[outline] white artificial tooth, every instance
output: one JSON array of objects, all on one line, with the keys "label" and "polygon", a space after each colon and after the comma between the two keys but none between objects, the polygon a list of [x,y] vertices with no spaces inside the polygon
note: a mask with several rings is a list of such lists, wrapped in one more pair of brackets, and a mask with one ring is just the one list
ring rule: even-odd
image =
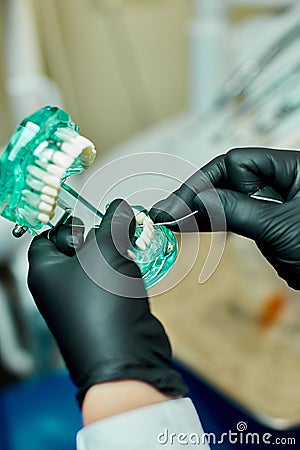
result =
[{"label": "white artificial tooth", "polygon": [[146,216],[144,220],[143,221],[143,226],[150,229],[150,228],[153,229],[154,229],[154,225],[151,219],[148,219],[150,218]]},{"label": "white artificial tooth", "polygon": [[144,220],[144,224],[145,223],[148,225],[152,225],[153,227],[154,223],[150,217],[148,216],[146,216]]},{"label": "white artificial tooth", "polygon": [[48,161],[52,161],[53,157],[53,155],[59,151],[60,150],[54,150],[50,148],[47,148],[42,152],[41,157],[42,159]]},{"label": "white artificial tooth", "polygon": [[153,233],[152,231],[144,227],[142,232],[141,235],[143,235],[148,236],[146,237],[150,240],[149,241],[152,239]]},{"label": "white artificial tooth", "polygon": [[140,235],[139,239],[138,237],[135,243],[140,250],[145,251],[146,249],[146,245],[144,241],[143,242],[143,238],[142,240]]},{"label": "white artificial tooth", "polygon": [[55,175],[60,178],[61,178],[65,175],[66,169],[63,167],[53,164],[48,164],[46,168],[47,172],[51,174]]},{"label": "white artificial tooth", "polygon": [[39,166],[42,169],[46,171],[48,170],[46,169],[48,164],[48,162],[46,159],[40,158],[42,159],[38,158],[37,158],[35,162],[35,164]]},{"label": "white artificial tooth", "polygon": [[43,180],[46,174],[46,171],[38,167],[31,165],[30,164],[27,168],[27,170],[31,175],[40,180]]},{"label": "white artificial tooth", "polygon": [[134,262],[136,259],[136,258],[134,254],[131,250],[128,249],[127,251],[129,258],[133,260]]},{"label": "white artificial tooth", "polygon": [[44,182],[51,187],[55,188],[59,188],[60,186],[60,178],[53,175],[49,175],[47,174],[44,178]]},{"label": "white artificial tooth", "polygon": [[46,195],[54,198],[55,200],[58,196],[59,189],[51,187],[51,186],[44,185],[41,189],[41,192]]},{"label": "white artificial tooth", "polygon": [[78,134],[76,131],[68,128],[58,128],[55,133],[57,136],[58,137],[63,140],[69,140],[77,136]]},{"label": "white artificial tooth", "polygon": [[71,141],[69,142],[64,142],[61,147],[62,151],[70,157],[72,157],[72,161],[79,156],[83,149],[82,144],[81,146],[76,143],[77,141],[77,139],[71,139]]},{"label": "white artificial tooth", "polygon": [[150,245],[151,240],[149,235],[144,231],[143,231],[140,236],[140,237],[144,242],[147,246]]},{"label": "white artificial tooth", "polygon": [[37,218],[36,211],[26,209],[26,208],[21,207],[17,209],[19,209],[19,213],[30,223],[32,227],[37,227],[40,223],[40,222]]},{"label": "white artificial tooth", "polygon": [[139,224],[143,224],[144,219],[147,217],[145,213],[143,212],[139,212],[135,217],[136,222]]},{"label": "white artificial tooth", "polygon": [[54,206],[56,203],[56,199],[53,197],[43,194],[41,194],[40,199],[40,200],[49,204],[50,205]]},{"label": "white artificial tooth", "polygon": [[90,147],[91,149],[95,149],[95,146],[92,141],[91,141],[87,138],[83,136],[79,135],[74,140],[84,149]]},{"label": "white artificial tooth", "polygon": [[30,206],[35,207],[37,207],[40,201],[40,199],[39,195],[34,193],[26,189],[22,191],[22,199],[27,202]]},{"label": "white artificial tooth", "polygon": [[153,225],[148,221],[146,221],[145,218],[142,225],[143,227],[142,233],[143,233],[148,236],[148,237],[151,241],[153,235],[154,229]]},{"label": "white artificial tooth", "polygon": [[26,184],[34,190],[37,191],[42,191],[42,190],[44,187],[44,182],[41,180],[39,180],[31,176],[27,176],[26,179]]},{"label": "white artificial tooth", "polygon": [[28,203],[25,203],[23,207],[27,214],[29,214],[33,215],[37,213],[37,211],[35,207]]},{"label": "white artificial tooth", "polygon": [[44,202],[40,202],[38,206],[38,209],[42,212],[48,214],[52,212],[54,208],[53,205],[49,205],[49,204]]},{"label": "white artificial tooth", "polygon": [[[52,161],[56,164],[66,169],[70,167],[74,161],[74,157],[72,157],[65,153],[61,151],[55,151],[52,157]],[[63,147],[64,143],[62,146]]]},{"label": "white artificial tooth", "polygon": [[80,150],[81,152],[84,148],[89,147],[86,143],[81,141],[81,136],[77,135],[76,138],[72,138],[68,143],[74,147],[80,148]]},{"label": "white artificial tooth", "polygon": [[151,227],[147,227],[144,229],[148,232],[146,233],[149,233],[150,237],[152,238],[154,232],[154,228],[152,225]]},{"label": "white artificial tooth", "polygon": [[39,211],[34,207],[26,203],[25,203],[23,207],[24,208],[20,208],[20,212],[22,209],[22,213],[26,218],[28,220],[32,223],[32,221],[36,221],[38,220],[37,218]]},{"label": "white artificial tooth", "polygon": [[44,141],[38,145],[35,149],[33,153],[35,156],[39,156],[48,145],[48,142],[46,141]]},{"label": "white artificial tooth", "polygon": [[51,217],[47,214],[45,213],[40,213],[38,216],[38,220],[43,223],[46,224],[49,222],[50,218]]}]

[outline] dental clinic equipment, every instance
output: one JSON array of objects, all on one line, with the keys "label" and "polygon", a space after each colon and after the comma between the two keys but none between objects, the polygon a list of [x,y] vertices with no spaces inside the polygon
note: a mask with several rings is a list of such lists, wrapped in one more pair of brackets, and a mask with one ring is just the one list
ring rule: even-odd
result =
[{"label": "dental clinic equipment", "polygon": [[246,60],[236,72],[232,76],[225,85],[223,89],[223,94],[218,98],[217,102],[220,106],[225,104],[230,101],[243,97],[258,78],[279,55],[285,50],[290,47],[293,42],[300,37],[300,26],[298,18],[295,23],[284,32],[281,36],[276,39],[274,43],[269,47],[260,55],[256,58]]},{"label": "dental clinic equipment", "polygon": [[[59,207],[63,212],[56,224],[64,223],[72,214],[78,202],[85,211],[93,214],[93,218],[99,222],[103,218],[103,214],[71,188],[65,181],[70,175],[79,174],[92,165],[96,156],[96,150],[94,144],[86,138],[80,135],[79,127],[73,122],[69,114],[55,106],[48,106],[36,112],[23,120],[12,136],[0,159],[0,214],[7,219],[16,223],[13,232],[14,237],[20,237],[27,231],[36,236],[45,225],[53,227],[52,219],[56,217]],[[170,230],[163,226],[158,226],[154,224],[143,207],[134,207],[137,225],[132,248],[130,254],[139,266],[147,289],[153,286],[167,274],[175,261],[178,251],[176,238]]]},{"label": "dental clinic equipment", "polygon": [[[225,148],[253,145],[265,146],[298,147],[300,140],[297,133],[300,111],[294,105],[286,107],[286,99],[298,94],[299,86],[299,57],[300,25],[299,18],[300,6],[298,2],[293,2],[278,14],[260,21],[256,30],[256,21],[250,21],[248,26],[238,26],[232,37],[232,42],[240,40],[242,43],[237,67],[222,88],[217,92],[210,108],[206,109],[205,114],[196,114],[184,123],[178,125],[169,138],[170,146],[179,155],[188,153],[197,165],[202,165]],[[167,148],[168,143],[166,138],[162,148]],[[248,46],[243,46],[243,41]]]},{"label": "dental clinic equipment", "polygon": [[267,34],[260,48],[253,52],[228,80],[213,107],[212,115],[217,111],[224,116],[218,127],[219,131],[213,134],[214,138],[226,145],[253,145],[255,140],[259,140],[260,145],[272,145],[293,147],[299,145],[299,139],[295,140],[295,136],[291,137],[291,133],[295,128],[298,121],[298,102],[294,100],[299,97],[299,43],[300,37],[299,4],[295,3],[286,13],[276,19],[278,32],[274,38],[272,33]]}]

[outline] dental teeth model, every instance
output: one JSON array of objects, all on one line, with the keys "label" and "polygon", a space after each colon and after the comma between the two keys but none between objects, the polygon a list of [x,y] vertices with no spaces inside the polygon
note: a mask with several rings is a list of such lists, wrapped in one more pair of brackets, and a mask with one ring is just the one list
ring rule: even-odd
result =
[{"label": "dental teeth model", "polygon": [[[92,142],[79,134],[79,128],[65,111],[53,106],[48,106],[36,112],[23,120],[14,133],[0,159],[0,214],[7,219],[17,224],[13,231],[14,237],[20,237],[27,231],[34,235],[46,225],[53,227],[52,221],[58,205],[64,212],[58,223],[63,223],[72,213],[78,201],[97,218],[102,219],[104,215],[65,183],[66,178],[71,175],[80,173],[93,164],[96,156],[96,149]],[[130,257],[139,265],[147,289],[153,286],[168,273],[177,256],[177,241],[172,232],[164,226],[156,226],[149,217],[147,211],[140,207],[134,207],[137,225],[133,243],[133,249],[128,252]]]},{"label": "dental teeth model", "polygon": [[176,260],[178,249],[177,241],[174,235],[169,229],[164,226],[153,224],[146,210],[138,206],[133,207],[137,224],[136,230],[133,243],[133,251],[128,250],[129,255],[138,265],[140,269],[147,289],[153,286],[167,274]]},{"label": "dental teeth model", "polygon": [[134,210],[135,214],[135,217],[137,224],[142,225],[143,229],[140,235],[136,240],[135,244],[143,251],[145,251],[148,245],[149,246],[150,245],[153,234],[154,229],[153,222],[146,214],[146,213],[142,211],[140,213],[138,210]]},{"label": "dental teeth model", "polygon": [[67,113],[56,107],[47,106],[23,120],[14,133],[0,159],[0,214],[6,218],[19,224],[14,235],[22,234],[26,230],[34,234],[53,218],[56,206],[59,202],[59,194],[63,180],[70,175],[82,172],[94,162],[96,155],[96,150],[93,143],[79,134],[79,129]]}]

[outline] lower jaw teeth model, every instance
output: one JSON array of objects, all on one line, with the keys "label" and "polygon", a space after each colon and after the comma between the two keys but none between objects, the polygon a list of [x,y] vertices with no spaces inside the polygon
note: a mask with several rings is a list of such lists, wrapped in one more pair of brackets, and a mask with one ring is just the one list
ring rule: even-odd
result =
[{"label": "lower jaw teeth model", "polygon": [[[80,173],[93,164],[96,156],[96,150],[94,144],[86,138],[80,135],[79,127],[74,123],[68,113],[54,106],[47,106],[36,112],[22,121],[12,136],[0,159],[0,214],[16,224],[13,231],[14,237],[20,237],[27,231],[35,235],[46,225],[53,226],[51,221],[55,214],[57,206],[64,211],[58,222],[63,223],[72,213],[77,202],[81,203],[83,207],[93,213],[96,217],[103,218],[103,214],[65,183],[66,178],[71,175]],[[151,288],[167,274],[175,261],[178,251],[176,238],[170,230],[163,226],[156,226],[150,219],[146,210],[141,207],[133,207],[136,217],[137,226],[131,256],[139,266],[147,289]]]}]

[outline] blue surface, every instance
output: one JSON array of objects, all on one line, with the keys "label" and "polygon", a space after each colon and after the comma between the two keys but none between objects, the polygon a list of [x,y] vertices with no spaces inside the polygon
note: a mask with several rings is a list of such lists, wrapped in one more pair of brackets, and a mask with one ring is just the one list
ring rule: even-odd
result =
[{"label": "blue surface", "polygon": [[75,434],[81,427],[81,415],[75,399],[75,389],[68,376],[64,373],[56,373],[40,378],[16,384],[0,392],[0,450],[75,450]]},{"label": "blue surface", "polygon": [[[75,437],[77,432],[81,427],[81,415],[75,399],[75,389],[67,374],[63,373],[54,373],[37,379],[15,384],[4,390],[0,391],[0,450],[75,450]],[[253,419],[201,380],[181,364],[176,363],[175,367],[182,375],[190,389],[190,394],[196,407],[205,432],[215,434],[217,438],[231,430],[236,433],[237,422],[245,422],[247,426],[247,432],[259,433],[260,437],[265,433],[271,433],[273,441],[277,436],[281,439],[285,437],[295,437],[296,445],[273,445],[237,444],[230,444],[225,437],[223,444],[214,444],[211,440],[211,450],[219,449],[252,450],[276,448],[277,449],[300,449],[300,429],[279,432],[260,425]]]}]

